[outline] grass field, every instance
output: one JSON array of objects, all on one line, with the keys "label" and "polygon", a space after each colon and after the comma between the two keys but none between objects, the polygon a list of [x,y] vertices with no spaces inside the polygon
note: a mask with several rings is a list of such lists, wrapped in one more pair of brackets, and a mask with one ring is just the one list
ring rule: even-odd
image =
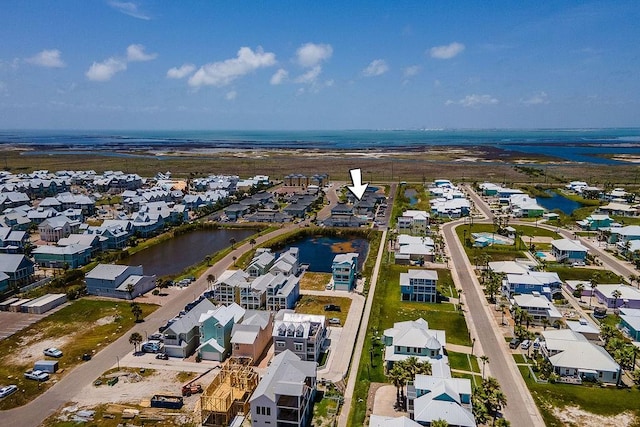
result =
[{"label": "grass field", "polygon": [[[344,297],[322,296],[303,295],[298,302],[295,309],[296,312],[308,314],[323,315],[329,318],[335,317],[339,319],[342,326],[346,321],[352,299]],[[325,311],[324,306],[328,304],[334,304],[340,306],[341,311]]]},{"label": "grass field", "polygon": [[312,290],[321,291],[326,289],[326,285],[330,282],[332,275],[331,273],[324,273],[310,272],[305,272],[300,281],[300,290]]},{"label": "grass field", "polygon": [[562,281],[571,280],[581,280],[585,281],[590,280],[594,277],[594,275],[598,277],[597,283],[602,284],[615,284],[624,282],[622,278],[609,270],[598,270],[586,268],[573,267],[557,266],[552,265],[547,267],[547,271],[556,272]]},{"label": "grass field", "polygon": [[[74,302],[23,330],[1,341],[0,364],[0,378],[9,383],[15,384],[25,393],[16,393],[0,401],[0,409],[7,409],[25,404],[52,385],[55,379],[63,375],[56,373],[39,387],[37,382],[23,378],[23,372],[32,368],[35,361],[46,358],[39,353],[35,359],[23,359],[16,356],[28,346],[46,340],[54,340],[67,337],[64,344],[59,346],[64,355],[59,360],[59,369],[67,370],[80,363],[82,354],[103,348],[127,332],[134,324],[135,320],[128,303],[84,298]],[[145,318],[159,306],[147,304],[140,304]]]},{"label": "grass field", "polygon": [[[632,411],[636,417],[640,417],[640,393],[636,388],[630,389],[620,389],[612,387],[602,388],[597,386],[585,385],[553,384],[544,384],[536,383],[533,378],[529,377],[529,371],[527,367],[519,366],[520,371],[540,411],[547,427],[565,426],[553,413],[553,408],[561,409],[568,406],[576,406],[587,412],[604,416],[614,416],[626,411]],[[637,420],[632,426],[637,426],[640,424]]]}]

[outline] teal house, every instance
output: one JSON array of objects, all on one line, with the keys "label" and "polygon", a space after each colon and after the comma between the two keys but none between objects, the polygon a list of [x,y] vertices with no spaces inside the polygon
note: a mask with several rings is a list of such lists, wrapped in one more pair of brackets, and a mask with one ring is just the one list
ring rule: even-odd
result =
[{"label": "teal house", "polygon": [[67,267],[73,269],[86,265],[90,261],[92,250],[91,246],[76,244],[72,244],[67,246],[61,246],[43,245],[36,248],[32,252],[35,262],[44,267],[59,268],[63,268]]},{"label": "teal house", "polygon": [[233,326],[237,323],[241,322],[246,311],[235,302],[227,306],[221,306],[200,315],[200,345],[197,349],[197,353],[203,360],[224,361],[231,353],[231,337]]},{"label": "teal house", "polygon": [[342,290],[351,291],[356,283],[357,273],[358,253],[346,253],[344,254],[339,254],[335,256],[332,265],[332,272],[335,290]]},{"label": "teal house", "polygon": [[593,214],[576,223],[584,230],[591,231],[595,231],[602,228],[607,228],[611,226],[614,220],[605,214]]}]

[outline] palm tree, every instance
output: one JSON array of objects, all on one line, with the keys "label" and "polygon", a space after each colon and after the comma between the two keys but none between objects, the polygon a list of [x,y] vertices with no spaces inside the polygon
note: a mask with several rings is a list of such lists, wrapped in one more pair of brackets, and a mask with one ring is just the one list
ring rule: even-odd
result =
[{"label": "palm tree", "polygon": [[449,425],[449,424],[446,420],[442,419],[438,419],[433,421],[432,421],[430,425],[432,427],[448,427]]},{"label": "palm tree", "polygon": [[541,321],[543,326],[543,330],[547,331],[546,330],[546,327],[550,326],[550,321],[547,317],[543,317]]},{"label": "palm tree", "polygon": [[233,256],[232,258],[234,267],[236,266],[237,256]]},{"label": "palm tree", "polygon": [[495,419],[494,426],[497,427],[510,427],[511,425],[511,423],[507,420],[504,418],[500,418],[496,420]]},{"label": "palm tree", "polygon": [[576,287],[573,293],[573,296],[577,298],[579,298],[580,301],[582,301],[582,294],[584,290],[584,284],[580,283],[576,286]]},{"label": "palm tree", "polygon": [[612,292],[612,295],[614,299],[614,309],[618,308],[617,307],[617,301],[620,297],[622,295],[620,291],[617,289]]},{"label": "palm tree", "polygon": [[129,299],[132,300],[133,298],[133,293],[135,289],[135,287],[132,283],[128,283],[126,287],[126,290],[129,295]]},{"label": "palm tree", "polygon": [[209,274],[206,279],[209,286],[211,287],[215,281],[216,279],[215,275],[211,274]]},{"label": "palm tree", "polygon": [[204,259],[205,259],[206,265],[209,266],[211,265],[211,261],[212,257],[210,255],[206,255]]},{"label": "palm tree", "polygon": [[134,353],[137,353],[138,349],[138,345],[143,341],[143,339],[140,333],[136,332],[135,332],[133,333],[132,333],[129,339],[129,343],[134,345]]},{"label": "palm tree", "polygon": [[249,242],[252,248],[255,246],[256,242],[256,240],[252,238]]},{"label": "palm tree", "polygon": [[485,366],[488,362],[489,364],[489,357],[485,355],[481,355],[480,359],[482,363],[482,377],[484,380],[485,376]]},{"label": "palm tree", "polygon": [[139,323],[143,312],[139,304],[134,302],[130,304],[132,314],[136,317],[135,318],[136,323]]},{"label": "palm tree", "polygon": [[397,403],[399,404],[401,401],[401,395],[403,396],[404,392],[403,389],[405,382],[405,376],[406,374],[404,368],[400,362],[395,362],[390,370],[389,369],[388,375],[391,380],[396,387],[397,391]]},{"label": "palm tree", "polygon": [[229,241],[230,245],[231,243],[231,248],[232,250],[235,249],[235,245],[237,242],[235,238],[230,238]]},{"label": "palm tree", "polygon": [[591,289],[589,305],[591,309],[592,306],[592,299],[595,292],[595,290],[598,284],[599,276],[597,273],[593,275],[590,281],[591,283]]},{"label": "palm tree", "polygon": [[634,282],[638,283],[640,289],[640,278],[638,275],[632,274],[629,277],[630,283],[632,286]]},{"label": "palm tree", "polygon": [[489,396],[489,405],[490,409],[493,414],[494,424],[498,414],[498,411],[502,409],[507,403],[507,399],[505,394],[498,388],[493,391]]}]

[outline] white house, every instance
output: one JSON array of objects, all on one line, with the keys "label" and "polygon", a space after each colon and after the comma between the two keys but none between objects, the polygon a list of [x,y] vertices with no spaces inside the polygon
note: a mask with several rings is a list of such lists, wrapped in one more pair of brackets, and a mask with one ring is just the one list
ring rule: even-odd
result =
[{"label": "white house", "polygon": [[562,314],[557,309],[549,299],[537,292],[533,292],[532,294],[525,294],[515,295],[510,299],[513,307],[519,307],[532,316],[533,322],[539,324],[543,322],[543,319],[547,319],[551,323],[562,318]]},{"label": "white house", "polygon": [[396,322],[393,327],[384,331],[383,339],[385,346],[385,360],[387,369],[391,368],[394,362],[407,359],[412,356],[416,357],[419,361],[429,361],[446,358],[444,354],[444,347],[446,343],[446,333],[442,330],[430,330],[427,321],[421,318],[414,321]]},{"label": "white house", "polygon": [[572,263],[585,261],[588,250],[579,240],[563,239],[556,240],[552,240],[551,244],[552,248],[552,254],[558,262],[565,262]]}]

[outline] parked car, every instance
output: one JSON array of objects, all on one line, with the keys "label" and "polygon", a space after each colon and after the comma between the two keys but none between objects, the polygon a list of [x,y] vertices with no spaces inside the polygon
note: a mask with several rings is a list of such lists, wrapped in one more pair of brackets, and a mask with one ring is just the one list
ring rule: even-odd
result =
[{"label": "parked car", "polygon": [[533,348],[535,349],[539,349],[540,347],[540,339],[538,338],[536,338],[533,343]]},{"label": "parked car", "polygon": [[155,333],[153,334],[148,336],[148,339],[151,340],[156,340],[162,342],[164,341],[164,336],[160,333]]},{"label": "parked car", "polygon": [[328,304],[324,306],[324,310],[327,311],[335,311],[340,312],[341,310],[341,309],[339,305],[332,304]]},{"label": "parked car", "polygon": [[520,339],[516,338],[514,338],[510,341],[509,346],[512,349],[517,349],[520,344]]},{"label": "parked car", "polygon": [[38,370],[29,370],[24,373],[25,378],[38,381],[45,381],[49,378],[49,374],[46,372]]},{"label": "parked car", "polygon": [[594,317],[598,319],[602,319],[606,317],[607,313],[607,309],[603,307],[597,307],[594,309],[593,316]]},{"label": "parked car", "polygon": [[17,391],[18,387],[15,385],[10,385],[0,388],[0,398],[4,398]]},{"label": "parked car", "polygon": [[169,358],[169,356],[165,353],[160,353],[156,354],[156,359],[164,360],[168,360]]},{"label": "parked car", "polygon": [[328,323],[334,325],[339,325],[340,323],[340,319],[335,317],[334,318],[330,318],[328,319]]},{"label": "parked car", "polygon": [[160,351],[161,347],[160,343],[158,342],[146,342],[148,343],[143,343],[141,347],[142,351],[146,353],[156,353]]},{"label": "parked car", "polygon": [[48,348],[43,351],[44,355],[47,356],[59,358],[63,356],[63,355],[62,351],[54,347],[50,347],[52,348]]},{"label": "parked car", "polygon": [[84,353],[82,356],[82,360],[84,361],[88,361],[91,360],[92,357],[90,353]]},{"label": "parked car", "polygon": [[570,264],[574,267],[580,267],[585,266],[585,262],[581,261],[577,261]]},{"label": "parked car", "polygon": [[521,348],[525,350],[529,349],[529,348],[531,345],[531,341],[527,339],[528,340],[524,340],[521,344]]}]

